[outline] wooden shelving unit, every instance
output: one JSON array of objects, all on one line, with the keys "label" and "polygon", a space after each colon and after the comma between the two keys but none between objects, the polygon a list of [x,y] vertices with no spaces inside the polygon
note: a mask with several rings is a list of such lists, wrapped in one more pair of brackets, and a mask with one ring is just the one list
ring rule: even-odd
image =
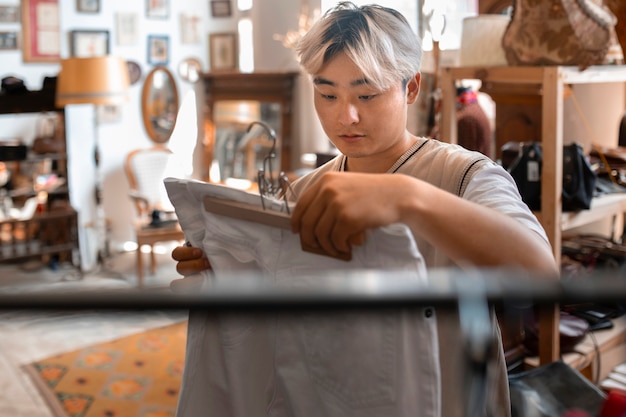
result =
[{"label": "wooden shelving unit", "polygon": [[[5,262],[37,257],[47,260],[54,256],[61,262],[70,262],[80,270],[80,262],[76,261],[79,247],[77,221],[77,212],[69,205],[69,196],[67,160],[68,156],[65,150],[57,153],[35,154],[30,149],[25,159],[6,162],[15,173],[20,172],[23,168],[28,172],[34,171],[32,167],[39,164],[47,164],[51,166],[50,173],[58,176],[59,185],[52,188],[36,188],[34,183],[8,191],[6,195],[22,205],[27,199],[36,196],[39,191],[46,190],[47,200],[45,208],[28,219],[11,218],[0,220],[0,262]],[[15,94],[0,93],[0,114],[43,113],[55,113],[62,127],[64,139],[64,109],[55,107],[55,86],[51,85],[38,90]]]},{"label": "wooden shelving unit", "polygon": [[[555,260],[560,264],[561,258],[561,239],[563,231],[590,223],[611,216],[623,215],[626,210],[626,195],[612,195],[594,198],[590,209],[574,213],[563,213],[561,207],[562,183],[563,114],[564,104],[563,99],[566,85],[605,83],[626,83],[626,66],[598,66],[590,67],[582,71],[576,67],[551,66],[539,67],[451,67],[442,69],[441,80],[442,95],[441,138],[453,143],[457,141],[455,80],[476,79],[486,82],[514,84],[537,88],[541,91],[541,111],[542,123],[541,132],[543,156],[542,179],[542,209],[538,216],[552,245]],[[559,359],[559,349],[558,309],[555,308],[554,314],[544,314],[541,319],[539,357],[540,363],[547,363]]]}]

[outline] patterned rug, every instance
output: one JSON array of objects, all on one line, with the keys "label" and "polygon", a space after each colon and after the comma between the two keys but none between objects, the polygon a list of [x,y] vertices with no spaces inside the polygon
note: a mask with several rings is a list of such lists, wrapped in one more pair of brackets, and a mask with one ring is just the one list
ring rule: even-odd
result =
[{"label": "patterned rug", "polygon": [[24,366],[49,405],[54,415],[60,417],[174,417],[184,362],[187,321],[150,330],[108,342],[53,356]]}]

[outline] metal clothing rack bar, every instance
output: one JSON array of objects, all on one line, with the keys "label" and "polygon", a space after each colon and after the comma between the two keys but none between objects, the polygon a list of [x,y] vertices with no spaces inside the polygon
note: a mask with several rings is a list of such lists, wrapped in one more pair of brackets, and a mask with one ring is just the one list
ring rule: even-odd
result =
[{"label": "metal clothing rack bar", "polygon": [[[6,289],[0,289],[0,309],[157,309],[258,310],[285,311],[308,309],[331,309],[419,307],[427,305],[447,307],[456,306],[467,290],[462,280],[467,280],[468,273],[455,269],[429,270],[429,283],[418,282],[408,272],[371,270],[325,271],[312,275],[307,288],[295,288],[270,282],[260,274],[250,273],[234,273],[215,280],[209,280],[202,291],[185,294],[174,293],[167,289],[135,289],[87,291],[71,290],[66,291],[36,290],[20,293]],[[626,298],[625,278],[616,273],[596,273],[572,281],[559,280],[552,277],[533,276],[519,271],[493,270],[471,271],[473,280],[480,280],[480,291],[474,294],[489,303],[502,302],[532,302],[538,305],[591,302],[614,302],[623,303]]]}]

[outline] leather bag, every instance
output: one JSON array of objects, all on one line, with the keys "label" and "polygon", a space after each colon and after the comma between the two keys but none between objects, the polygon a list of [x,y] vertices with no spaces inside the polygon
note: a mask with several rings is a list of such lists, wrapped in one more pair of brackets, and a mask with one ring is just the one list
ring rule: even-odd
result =
[{"label": "leather bag", "polygon": [[[589,208],[594,194],[597,176],[583,152],[582,145],[574,143],[563,146],[563,172],[562,195],[562,211],[576,211]],[[541,144],[537,142],[529,142],[522,145],[520,153],[507,169],[514,179],[523,200],[531,210],[541,210],[541,185],[542,157]]]},{"label": "leather bag", "polygon": [[563,211],[573,211],[589,209],[594,193],[597,176],[583,152],[582,147],[576,143],[563,146],[563,174],[562,197],[562,203]]},{"label": "leather bag", "polygon": [[618,19],[607,7],[596,4],[593,0],[514,0],[512,18],[503,35],[502,44],[508,63],[513,66],[522,65],[575,65],[582,68],[603,63],[614,38],[615,28]]}]

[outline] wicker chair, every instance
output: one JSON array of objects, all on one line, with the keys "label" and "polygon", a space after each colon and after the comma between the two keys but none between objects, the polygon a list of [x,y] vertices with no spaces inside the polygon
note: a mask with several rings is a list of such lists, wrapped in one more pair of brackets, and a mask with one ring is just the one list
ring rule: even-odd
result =
[{"label": "wicker chair", "polygon": [[161,145],[157,145],[151,148],[134,150],[127,155],[125,163],[125,171],[130,187],[130,196],[137,211],[137,221],[135,225],[135,230],[137,245],[137,278],[139,287],[143,286],[144,267],[141,249],[144,245],[150,245],[150,273],[154,275],[156,268],[156,261],[154,251],[154,245],[159,242],[176,241],[184,241],[184,235],[176,218],[172,206],[167,197],[163,181],[165,177],[168,163],[173,156],[171,150]]}]

